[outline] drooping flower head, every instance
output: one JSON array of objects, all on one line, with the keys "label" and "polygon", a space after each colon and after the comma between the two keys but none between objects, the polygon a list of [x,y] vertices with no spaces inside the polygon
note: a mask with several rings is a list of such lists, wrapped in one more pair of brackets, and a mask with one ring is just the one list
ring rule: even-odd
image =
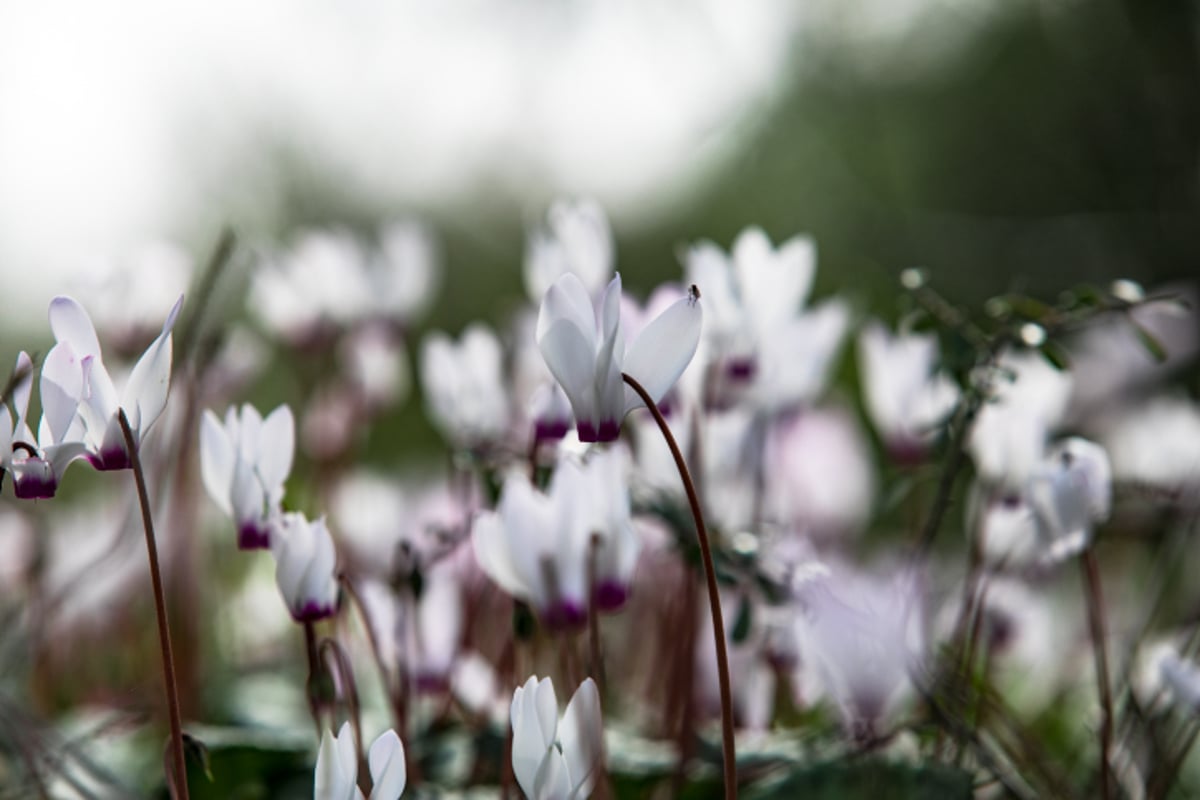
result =
[{"label": "drooping flower head", "polygon": [[[57,343],[47,355],[42,377],[42,396],[60,394],[78,403],[87,460],[98,470],[126,469],[131,465],[119,419],[120,411],[126,412],[136,448],[165,407],[169,386],[172,358],[172,330],[183,302],[181,295],[167,315],[160,333],[139,359],[119,394],[102,360],[100,345],[90,318],[81,305],[70,297],[60,296],[52,300],[49,311],[50,324]],[[51,431],[58,442],[66,433],[65,412],[57,421],[50,419]]]},{"label": "drooping flower head", "polygon": [[621,326],[621,279],[618,273],[608,285],[598,308],[594,308],[585,285],[571,272],[560,277],[546,292],[539,313],[536,338],[546,364],[567,395],[575,417],[579,439],[584,442],[613,441],[618,437],[621,423],[627,413],[642,404],[638,395],[622,381],[623,371],[637,380],[655,402],[662,399],[689,363],[698,345],[702,318],[698,293],[692,293],[674,303],[644,327],[627,349]]}]

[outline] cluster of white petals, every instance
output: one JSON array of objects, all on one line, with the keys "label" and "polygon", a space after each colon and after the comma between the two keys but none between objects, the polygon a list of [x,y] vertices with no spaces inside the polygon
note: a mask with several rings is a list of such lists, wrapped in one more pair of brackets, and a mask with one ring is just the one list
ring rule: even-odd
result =
[{"label": "cluster of white petals", "polygon": [[314,774],[314,800],[397,800],[402,796],[407,783],[407,768],[403,744],[394,730],[388,729],[371,744],[367,754],[367,761],[372,780],[372,788],[369,796],[364,796],[358,785],[358,755],[351,726],[348,722],[343,724],[336,738],[326,728],[323,733]]},{"label": "cluster of white petals", "polygon": [[603,749],[602,728],[599,693],[591,678],[585,679],[572,696],[560,721],[553,684],[550,679],[531,676],[513,695],[510,714],[512,729],[512,766],[517,782],[530,800],[572,800],[590,795]]}]

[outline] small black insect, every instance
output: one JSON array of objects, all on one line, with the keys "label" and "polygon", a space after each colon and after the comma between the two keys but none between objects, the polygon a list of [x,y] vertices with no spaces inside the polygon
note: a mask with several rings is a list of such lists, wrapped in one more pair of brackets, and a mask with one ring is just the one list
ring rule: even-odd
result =
[{"label": "small black insect", "polygon": [[700,299],[701,295],[700,291],[696,285],[692,283],[688,290],[688,299],[690,305],[694,305]]}]

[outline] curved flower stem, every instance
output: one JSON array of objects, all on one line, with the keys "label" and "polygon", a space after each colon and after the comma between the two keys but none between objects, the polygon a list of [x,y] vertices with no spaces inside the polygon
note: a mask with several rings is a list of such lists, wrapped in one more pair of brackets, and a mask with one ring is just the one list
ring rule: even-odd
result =
[{"label": "curved flower stem", "polygon": [[154,597],[171,733],[172,749],[175,775],[168,782],[175,796],[188,800],[189,796],[180,711],[165,599],[160,570],[148,492],[137,446],[125,410],[121,409],[118,417],[123,433],[138,493],[143,522]]},{"label": "curved flower stem", "polygon": [[695,523],[705,572],[715,642],[722,715],[723,752],[725,797],[729,799],[737,798],[737,783],[733,710],[725,632],[712,553],[704,522],[698,497],[684,458],[666,422],[656,404],[639,382],[628,374],[622,372],[622,378],[640,397],[653,416],[672,454],[684,486]]},{"label": "curved flower stem", "polygon": [[1109,753],[1111,747],[1113,712],[1105,643],[1103,601],[1098,563],[1093,550],[1089,547],[1083,554],[1081,561],[1088,607],[1088,613],[1102,713],[1100,732],[1100,757],[1099,774],[1101,785],[1101,797],[1107,800],[1110,796],[1110,782]]}]

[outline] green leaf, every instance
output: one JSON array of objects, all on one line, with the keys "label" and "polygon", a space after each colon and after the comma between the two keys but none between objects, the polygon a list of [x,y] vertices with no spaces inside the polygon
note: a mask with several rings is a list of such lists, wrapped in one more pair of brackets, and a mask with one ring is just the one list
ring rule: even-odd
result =
[{"label": "green leaf", "polygon": [[1070,369],[1070,360],[1068,354],[1062,346],[1053,340],[1048,340],[1039,347],[1040,354],[1058,371],[1066,371]]},{"label": "green leaf", "polygon": [[745,641],[749,635],[751,630],[753,614],[752,611],[752,605],[748,598],[743,597],[731,633],[731,641],[735,644],[739,644]]},{"label": "green leaf", "polygon": [[1135,321],[1130,318],[1130,323],[1133,327],[1138,339],[1141,344],[1154,359],[1158,363],[1162,363],[1166,361],[1169,356],[1165,347],[1156,337]]}]

